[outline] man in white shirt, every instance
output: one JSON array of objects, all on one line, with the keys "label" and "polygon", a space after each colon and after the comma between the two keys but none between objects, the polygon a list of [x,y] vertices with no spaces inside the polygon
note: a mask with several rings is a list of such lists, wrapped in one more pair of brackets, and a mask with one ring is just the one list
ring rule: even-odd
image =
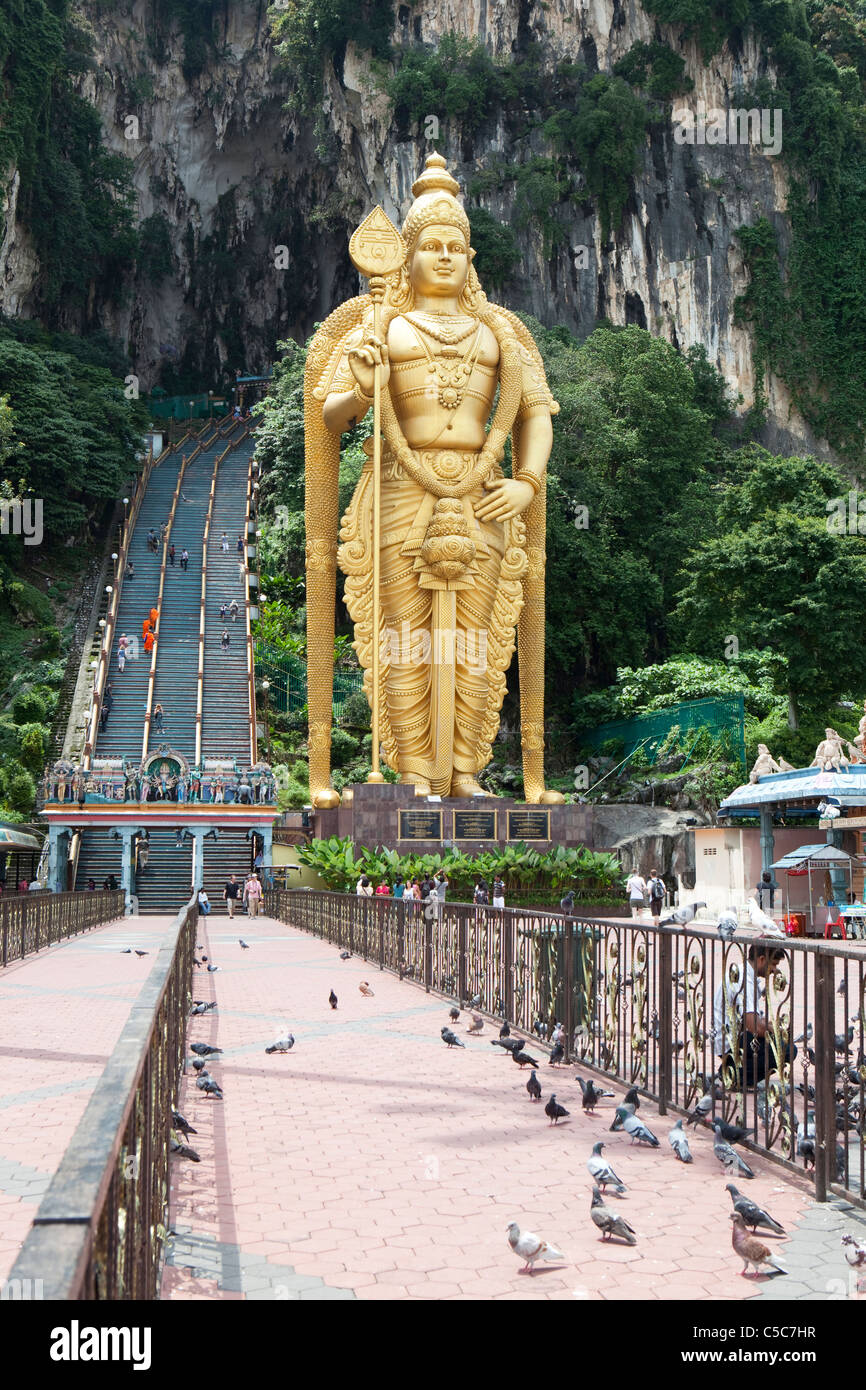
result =
[{"label": "man in white shirt", "polygon": [[[715,991],[713,1009],[713,1030],[715,1049],[725,1073],[735,1069],[738,1053],[744,1067],[744,1084],[749,1086],[765,1079],[767,1070],[777,1071],[780,1063],[768,1037],[768,1027],[764,1009],[764,999],[768,975],[785,957],[784,950],[761,944],[749,946],[747,958],[742,962],[744,971],[735,983],[728,978],[730,960],[723,979]],[[792,1046],[790,1052],[789,1060],[796,1056],[796,1049]],[[759,1042],[756,1049],[751,1046],[753,1038]]]},{"label": "man in white shirt", "polygon": [[636,919],[645,902],[646,882],[640,874],[635,870],[627,880],[627,890],[632,917]]}]

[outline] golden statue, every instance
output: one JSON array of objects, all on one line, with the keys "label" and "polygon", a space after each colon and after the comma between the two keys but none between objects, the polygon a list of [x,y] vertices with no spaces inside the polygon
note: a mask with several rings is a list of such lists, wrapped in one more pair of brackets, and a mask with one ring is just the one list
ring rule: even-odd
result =
[{"label": "golden statue", "polygon": [[[314,806],[335,806],[340,796],[329,786],[336,561],[346,576],[345,595],[373,714],[374,752],[372,780],[379,781],[377,728],[388,764],[420,795],[484,796],[476,776],[491,759],[517,627],[525,798],[529,802],[562,802],[562,796],[543,787],[545,482],[556,404],[548,388],[540,355],[528,330],[512,313],[487,301],[472,265],[469,222],[443,158],[434,153],[413,188],[414,201],[399,234],[378,208],[354,234],[350,248],[356,265],[369,275],[370,292],[338,306],[316,333],[309,351],[305,375],[307,611],[310,791]],[[367,461],[337,537],[340,434],[365,417],[374,401],[374,437],[366,442]],[[512,438],[512,477],[504,477],[501,466],[508,434]]]}]

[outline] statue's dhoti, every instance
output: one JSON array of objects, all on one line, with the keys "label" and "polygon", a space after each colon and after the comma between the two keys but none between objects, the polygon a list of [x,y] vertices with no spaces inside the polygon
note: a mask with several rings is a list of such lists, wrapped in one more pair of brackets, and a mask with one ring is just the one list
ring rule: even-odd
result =
[{"label": "statue's dhoti", "polygon": [[[473,508],[486,494],[481,483],[463,497],[439,497],[408,477],[386,449],[382,465],[380,666],[382,683],[381,735],[388,764],[403,775],[428,780],[434,793],[448,795],[454,774],[473,776],[489,762],[506,685],[505,674],[514,651],[515,627],[523,601],[521,578],[526,567],[524,524],[479,521]],[[355,626],[355,644],[370,695],[372,644],[372,463],[367,463],[342,524],[339,563],[346,576],[345,601]],[[424,450],[418,455],[424,471],[442,487],[459,485],[470,474],[478,456],[466,451]]]}]

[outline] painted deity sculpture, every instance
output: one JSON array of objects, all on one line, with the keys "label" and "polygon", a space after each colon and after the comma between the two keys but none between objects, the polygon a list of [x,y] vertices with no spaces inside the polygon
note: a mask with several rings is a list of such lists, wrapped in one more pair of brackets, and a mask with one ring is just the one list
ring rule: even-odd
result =
[{"label": "painted deity sculpture", "polygon": [[[325,321],[310,347],[305,378],[306,492],[310,789],[314,806],[335,806],[340,798],[329,784],[336,562],[346,576],[345,595],[369,699],[372,695],[373,633],[373,440],[365,444],[368,459],[337,538],[340,434],[368,415],[378,366],[383,387],[380,534],[380,732],[386,761],[418,795],[483,796],[477,776],[490,760],[517,631],[525,795],[528,802],[562,802],[561,794],[544,790],[543,770],[544,595],[546,466],[552,444],[551,416],[557,412],[533,338],[515,315],[487,301],[473,267],[469,222],[441,155],[431,155],[413,189],[414,201],[401,230],[406,254],[399,268],[382,277],[381,332],[376,336],[371,294],[346,302]],[[501,468],[508,434],[513,442],[511,478]]]}]

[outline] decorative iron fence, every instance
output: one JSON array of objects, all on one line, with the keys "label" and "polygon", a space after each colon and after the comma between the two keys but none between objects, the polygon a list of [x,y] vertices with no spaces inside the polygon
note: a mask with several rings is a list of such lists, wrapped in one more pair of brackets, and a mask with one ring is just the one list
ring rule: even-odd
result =
[{"label": "decorative iron fence", "polygon": [[194,898],[178,914],[37,1213],[9,1279],[42,1280],[44,1298],[59,1300],[152,1300],[157,1296],[161,1260],[166,1231],[171,1110],[176,1101],[184,1059],[197,914]]},{"label": "decorative iron fence", "polygon": [[93,891],[56,893],[40,892],[12,895],[0,900],[0,964],[4,967],[9,963],[63,940],[124,915],[124,892]]},{"label": "decorative iron fence", "polygon": [[540,911],[446,904],[439,908],[391,899],[304,890],[278,890],[265,897],[270,914],[396,973],[537,1036],[548,1037],[555,1019],[564,1025],[567,1061],[586,1065],[656,1100],[663,1115],[669,1107],[688,1113],[704,1095],[712,1096],[711,1117],[748,1129],[748,1146],[794,1170],[813,1172],[818,1201],[833,1193],[866,1206],[866,1148],[862,1131],[866,1114],[866,951],[861,945],[741,936],[726,944],[711,928],[656,928],[642,921],[582,918]]}]

